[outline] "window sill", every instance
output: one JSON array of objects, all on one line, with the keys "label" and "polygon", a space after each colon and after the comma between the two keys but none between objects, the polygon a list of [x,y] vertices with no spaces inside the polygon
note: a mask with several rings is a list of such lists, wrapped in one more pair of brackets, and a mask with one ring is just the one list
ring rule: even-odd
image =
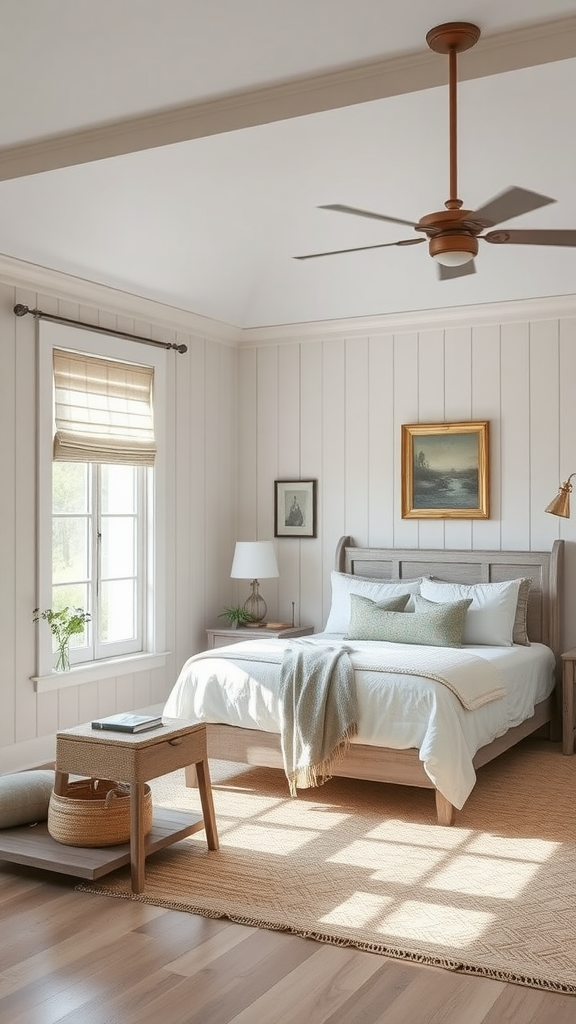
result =
[{"label": "window sill", "polygon": [[53,672],[48,675],[30,677],[35,685],[36,692],[43,693],[123,675],[165,667],[167,658],[170,652],[147,653],[99,661],[84,665],[74,666],[66,672]]}]

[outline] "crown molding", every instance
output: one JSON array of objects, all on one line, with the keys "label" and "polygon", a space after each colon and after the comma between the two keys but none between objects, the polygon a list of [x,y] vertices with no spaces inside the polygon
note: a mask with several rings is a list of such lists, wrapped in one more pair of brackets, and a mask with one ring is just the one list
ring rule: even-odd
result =
[{"label": "crown molding", "polygon": [[88,305],[115,315],[134,318],[152,325],[152,339],[162,329],[242,348],[313,341],[428,330],[435,328],[472,327],[490,323],[495,324],[576,317],[576,293],[554,296],[415,311],[253,328],[236,327],[149,299],[0,254],[0,281],[16,289],[25,289],[60,300]]},{"label": "crown molding", "polygon": [[576,293],[565,295],[455,307],[449,307],[329,321],[323,321],[247,329],[242,331],[239,347],[243,348],[292,343],[297,344],[308,341],[327,340],[424,331],[436,328],[476,327],[482,325],[566,318],[576,318]]},{"label": "crown molding", "polygon": [[144,321],[152,325],[154,338],[154,327],[228,344],[235,345],[241,336],[241,329],[218,321],[127,292],[11,257],[0,253],[0,281],[15,288],[24,288],[65,301],[75,301],[120,316],[129,317]]},{"label": "crown molding", "polygon": [[[447,84],[447,62],[427,50],[347,67],[328,73],[304,77],[250,90],[236,92],[204,101],[14,146],[0,150],[0,181],[176,143],[411,92]],[[459,80],[467,80],[576,57],[576,15],[483,37],[459,67]]]}]

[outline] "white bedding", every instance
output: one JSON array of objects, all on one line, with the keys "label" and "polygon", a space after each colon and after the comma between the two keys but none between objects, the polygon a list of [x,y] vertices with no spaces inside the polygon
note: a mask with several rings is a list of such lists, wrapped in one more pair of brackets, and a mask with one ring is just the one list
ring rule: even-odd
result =
[{"label": "white bedding", "polygon": [[[436,788],[457,808],[462,807],[473,788],[476,777],[472,761],[477,750],[531,716],[535,706],[553,691],[555,660],[552,650],[540,644],[506,647],[466,646],[463,650],[489,662],[495,668],[505,692],[505,697],[490,702],[473,711],[465,710],[455,695],[443,684],[426,678],[356,669],[356,677],[359,711],[358,734],[353,742],[398,749],[417,748],[425,771]],[[234,658],[220,656],[224,649],[220,648],[208,657],[192,658],[185,664],[164,708],[165,716],[196,722],[218,723],[275,733],[280,731],[277,695],[280,665],[241,658],[244,653],[253,656],[256,651],[281,651],[288,642],[270,637],[242,642],[225,648]],[[409,645],[346,640],[353,662],[355,651],[372,654],[405,648],[409,652],[415,649]],[[314,635],[319,643],[343,640],[341,635],[323,633]]]}]

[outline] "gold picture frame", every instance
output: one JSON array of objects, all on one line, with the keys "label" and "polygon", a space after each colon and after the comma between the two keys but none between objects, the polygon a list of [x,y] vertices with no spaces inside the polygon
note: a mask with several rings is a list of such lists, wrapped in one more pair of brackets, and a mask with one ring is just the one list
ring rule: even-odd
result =
[{"label": "gold picture frame", "polygon": [[468,422],[413,424],[402,424],[402,518],[489,519],[489,421]]}]

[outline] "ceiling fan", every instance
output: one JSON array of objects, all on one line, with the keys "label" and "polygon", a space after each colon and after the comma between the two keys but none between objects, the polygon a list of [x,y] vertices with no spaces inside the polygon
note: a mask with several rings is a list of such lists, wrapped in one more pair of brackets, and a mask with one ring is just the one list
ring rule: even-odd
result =
[{"label": "ceiling fan", "polygon": [[293,257],[300,260],[394,246],[406,246],[428,241],[429,254],[436,260],[440,279],[444,280],[476,273],[474,258],[478,252],[478,239],[495,244],[547,245],[576,247],[576,230],[552,229],[490,230],[483,234],[486,229],[556,201],[552,198],[518,187],[510,187],[475,211],[462,209],[463,203],[457,194],[457,55],[475,45],[480,36],[480,29],[475,25],[463,22],[441,24],[430,30],[426,37],[427,45],[435,52],[449,55],[449,175],[450,197],[444,204],[446,209],[425,215],[416,222],[340,204],[323,205],[319,208],[413,227],[424,236],[402,239],[398,241],[311,254]]}]

